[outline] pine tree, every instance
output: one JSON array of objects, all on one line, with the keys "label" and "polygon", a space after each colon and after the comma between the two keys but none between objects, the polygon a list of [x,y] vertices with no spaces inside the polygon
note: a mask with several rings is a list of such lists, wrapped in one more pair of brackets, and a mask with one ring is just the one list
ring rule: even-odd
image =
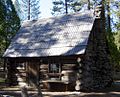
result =
[{"label": "pine tree", "polygon": [[40,10],[40,1],[38,0],[23,0],[19,1],[21,0],[16,0],[15,3],[15,7],[19,16],[23,22],[23,20],[39,19],[37,18],[39,18]]},{"label": "pine tree", "polygon": [[53,8],[51,13],[53,14],[51,15],[58,15],[68,13],[80,11],[84,6],[85,5],[87,5],[87,9],[90,10],[91,6],[90,8],[91,4],[90,0],[54,0],[53,3]]},{"label": "pine tree", "polygon": [[110,4],[112,6],[109,7],[110,11],[110,16],[111,14],[114,15],[111,19],[110,17],[110,21],[112,25],[111,28],[111,33],[108,33],[108,38],[109,46],[112,58],[112,60],[114,63],[115,71],[120,71],[120,58],[119,60],[120,54],[120,0],[114,0],[116,1],[111,1]]},{"label": "pine tree", "polygon": [[106,19],[107,23],[106,21],[107,25],[107,31],[111,33],[111,21],[110,12],[111,14],[110,9],[110,0],[107,0],[106,3],[106,8],[107,14]]},{"label": "pine tree", "polygon": [[[11,0],[4,0],[5,2],[4,1],[5,9],[6,12],[4,13],[6,14],[5,19],[6,25],[5,23],[6,27],[5,25],[6,31],[5,29],[6,35],[6,40],[7,38],[6,43],[7,41],[9,45],[9,43],[17,31],[20,25],[20,20],[16,12],[13,4]],[[8,46],[7,44],[6,46]]]},{"label": "pine tree", "polygon": [[54,15],[58,15],[66,13],[65,12],[64,6],[64,2],[61,0],[57,1],[53,1],[53,5],[55,6],[53,6],[51,14]]},{"label": "pine tree", "polygon": [[99,2],[95,0],[98,4],[100,4],[104,5],[104,14],[103,16],[104,20],[103,18],[104,24],[105,29],[104,27],[104,29],[106,33],[107,37],[108,45],[111,57],[111,61],[113,64],[113,68],[114,66],[115,71],[120,71],[120,58],[119,60],[120,54],[120,37],[119,39],[120,33],[120,0],[100,0]]},{"label": "pine tree", "polygon": [[0,57],[1,57],[5,50],[8,46],[13,36],[14,36],[18,29],[20,25],[20,22],[19,17],[18,17],[14,7],[11,0],[0,0],[0,14],[1,12],[0,19]]},{"label": "pine tree", "polygon": [[[105,20],[104,18],[105,22],[105,30],[107,35],[107,39],[110,52],[111,58],[111,62],[112,60],[113,66],[114,66],[116,71],[119,71],[120,69],[120,59],[117,58],[120,57],[120,49],[119,51],[120,43],[120,39],[117,37],[119,37],[119,33],[120,29],[119,31],[120,25],[119,27],[120,22],[118,21],[120,21],[119,16],[120,18],[119,12],[120,14],[120,0],[114,0],[116,1],[112,0],[113,1],[109,0],[104,0],[105,16]],[[117,20],[117,22],[114,21]]]},{"label": "pine tree", "polygon": [[[0,14],[1,12],[0,19],[0,57],[1,57],[5,49],[5,43],[6,45],[5,41],[5,37],[4,39],[5,33],[5,6],[4,6],[2,1],[0,0]],[[0,62],[1,62],[1,61],[0,60]]]},{"label": "pine tree", "polygon": [[118,21],[117,21],[115,26],[118,32],[120,33],[120,0],[118,0],[114,2],[114,7],[116,7],[116,10],[115,8],[114,12],[116,16]]}]

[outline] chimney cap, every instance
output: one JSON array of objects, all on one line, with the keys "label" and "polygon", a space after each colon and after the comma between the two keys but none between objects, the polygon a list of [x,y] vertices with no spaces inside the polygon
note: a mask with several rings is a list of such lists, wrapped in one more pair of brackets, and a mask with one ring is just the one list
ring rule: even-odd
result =
[{"label": "chimney cap", "polygon": [[95,7],[94,14],[96,17],[96,18],[100,18],[101,13],[102,9],[102,5],[98,5]]}]

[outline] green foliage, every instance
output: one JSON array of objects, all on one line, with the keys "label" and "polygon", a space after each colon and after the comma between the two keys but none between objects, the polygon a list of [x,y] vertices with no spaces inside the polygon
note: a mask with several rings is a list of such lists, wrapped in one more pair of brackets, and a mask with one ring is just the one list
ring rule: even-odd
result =
[{"label": "green foliage", "polygon": [[0,1],[0,14],[1,12],[0,19],[0,56],[2,56],[2,54],[5,48],[5,23],[6,25],[5,18],[5,14],[6,16],[5,11],[5,6],[4,6],[2,1]]},{"label": "green foliage", "polygon": [[117,48],[120,52],[120,31],[119,31],[114,35],[115,39],[115,43],[117,46]]},{"label": "green foliage", "polygon": [[1,58],[5,50],[8,46],[13,36],[14,36],[18,29],[20,25],[20,21],[17,15],[14,7],[11,0],[0,0],[0,14],[1,12],[0,19],[0,66],[3,62]]},{"label": "green foliage", "polygon": [[[116,30],[116,34],[114,35],[115,39],[115,43],[117,46],[117,48],[119,51],[120,52],[120,0],[117,1],[113,4],[115,4],[114,7],[115,5],[117,10],[114,11],[115,15],[116,13],[117,18],[117,22],[115,24]],[[120,65],[120,62],[119,63]],[[120,54],[120,53],[119,53],[119,54]]]},{"label": "green foliage", "polygon": [[[91,1],[87,0],[67,0],[68,11],[69,13],[73,12],[77,12],[81,10],[84,6],[84,5],[88,4],[86,5],[90,6],[90,4],[93,4],[89,2]],[[53,6],[52,10],[51,14],[52,12],[52,15],[58,15],[65,14],[65,0],[54,0],[53,2]]]},{"label": "green foliage", "polygon": [[[114,66],[116,71],[120,71],[120,23],[119,18],[120,20],[119,16],[120,18],[120,5],[119,7],[120,3],[119,0],[117,0],[110,2],[110,0],[106,0],[106,4],[107,8],[108,8],[110,9],[107,9],[108,12],[107,13],[106,22],[107,20],[106,24],[107,26],[106,31],[107,29],[107,34],[109,46],[110,51],[111,55],[111,60]],[[111,15],[115,15],[113,17],[113,19],[109,17],[113,16]],[[109,3],[110,4],[109,7],[108,6],[107,4]],[[115,21],[118,20],[117,22]],[[114,6],[114,10],[113,8]],[[113,30],[114,29],[116,30]]]},{"label": "green foliage", "polygon": [[115,71],[120,71],[120,58],[119,60],[120,54],[120,50],[118,48],[118,44],[115,42],[117,38],[116,37],[117,33],[114,33],[112,32],[107,34],[108,38],[109,49],[110,51],[111,57],[111,61],[114,67]]},{"label": "green foliage", "polygon": [[40,0],[16,0],[15,3],[15,7],[18,14],[21,20],[22,21],[30,19],[38,19],[40,14]]},{"label": "green foliage", "polygon": [[0,78],[0,83],[6,82],[5,81],[5,79],[4,78]]},{"label": "green foliage", "polygon": [[65,13],[64,2],[61,0],[59,1],[53,1],[53,5],[54,5],[51,13],[53,14],[51,15],[57,15],[64,14]]},{"label": "green foliage", "polygon": [[111,63],[113,64],[115,71],[120,71],[120,60],[119,56],[120,58],[120,53],[119,44],[120,44],[119,42],[120,38],[116,38],[119,37],[119,32],[118,34],[119,30],[119,26],[118,28],[120,21],[115,22],[117,21],[115,20],[118,20],[119,16],[118,15],[120,9],[119,8],[119,3],[120,1],[118,0],[111,0],[113,1],[109,0],[93,0],[98,4],[102,4],[102,5],[104,8],[105,9],[101,11],[104,11],[104,14],[102,18],[104,18],[103,23],[104,21],[105,30],[107,37],[108,44],[111,57]]}]

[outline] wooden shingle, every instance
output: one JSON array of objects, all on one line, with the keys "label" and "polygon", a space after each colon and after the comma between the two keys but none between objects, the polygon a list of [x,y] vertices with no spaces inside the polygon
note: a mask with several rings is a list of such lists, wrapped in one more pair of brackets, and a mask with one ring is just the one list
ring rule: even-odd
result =
[{"label": "wooden shingle", "polygon": [[95,18],[93,14],[93,12],[89,11],[89,12],[88,11],[84,12],[66,15],[60,17],[56,17],[52,18],[35,20],[29,21],[24,22],[16,35],[12,41],[9,47],[4,54],[4,57],[38,57],[51,56],[70,55],[84,54],[87,44],[90,32],[92,29],[92,28]]}]

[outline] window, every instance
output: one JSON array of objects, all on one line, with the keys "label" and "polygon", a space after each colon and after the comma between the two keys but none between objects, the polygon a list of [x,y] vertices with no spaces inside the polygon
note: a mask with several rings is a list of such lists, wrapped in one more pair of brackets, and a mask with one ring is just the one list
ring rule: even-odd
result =
[{"label": "window", "polygon": [[53,64],[49,64],[49,73],[60,73],[61,71],[61,65],[56,63],[51,63]]}]

